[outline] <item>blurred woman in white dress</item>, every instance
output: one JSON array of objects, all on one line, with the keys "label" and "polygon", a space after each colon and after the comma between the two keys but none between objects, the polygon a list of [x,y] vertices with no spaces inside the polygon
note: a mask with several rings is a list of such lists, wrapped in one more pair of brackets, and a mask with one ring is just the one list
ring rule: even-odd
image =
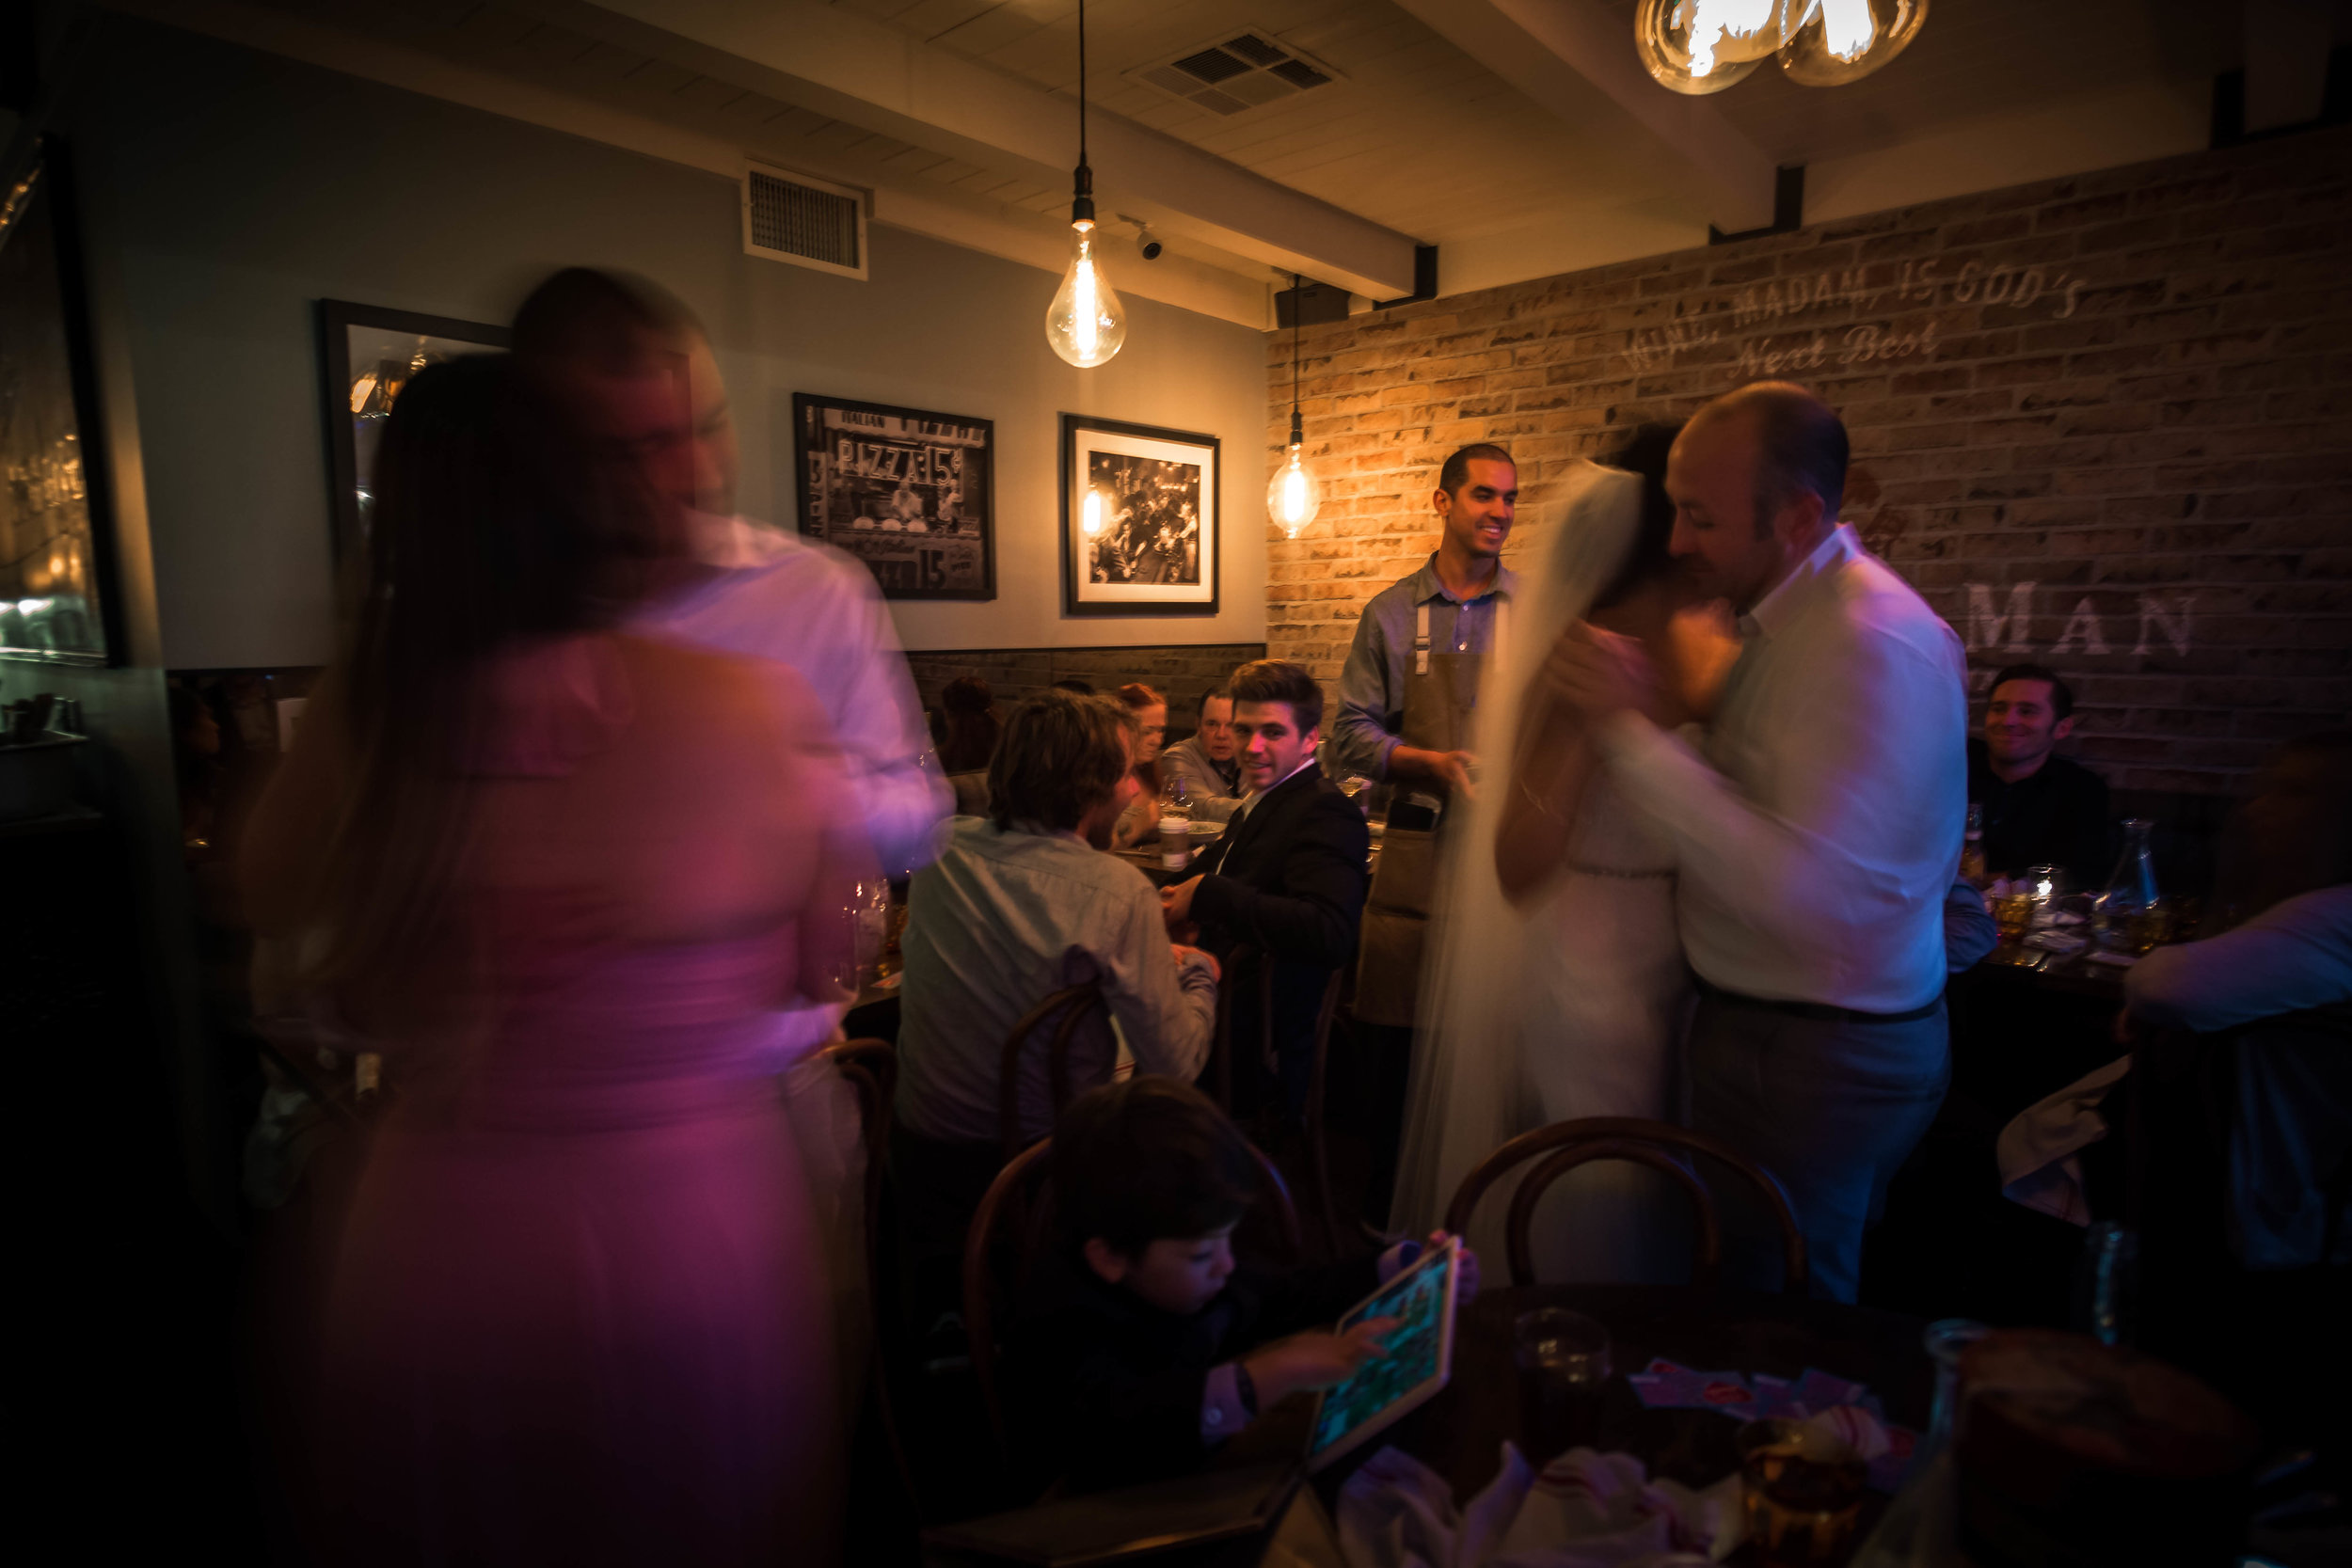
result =
[{"label": "blurred woman in white dress", "polygon": [[[1642,641],[1661,675],[1661,703],[1671,723],[1696,720],[1736,653],[1722,606],[1699,603],[1667,551],[1674,515],[1661,481],[1674,430],[1646,426],[1610,468],[1582,464],[1565,480],[1566,502],[1520,593],[1481,709],[1480,756],[1503,760],[1451,830],[1401,1164],[1396,1222],[1414,1234],[1437,1227],[1464,1176],[1509,1137],[1559,1120],[1601,1116],[1676,1119],[1679,1107],[1677,1058],[1691,995],[1677,924],[1672,853],[1640,826],[1594,761],[1582,721],[1552,693],[1551,655],[1580,623]],[[1534,1213],[1532,1259],[1545,1281],[1675,1281],[1687,1274],[1687,1223],[1680,1195],[1657,1172],[1613,1161],[1583,1165],[1557,1182]],[[1471,1243],[1502,1256],[1503,1221],[1517,1182],[1493,1187],[1470,1222]]]}]

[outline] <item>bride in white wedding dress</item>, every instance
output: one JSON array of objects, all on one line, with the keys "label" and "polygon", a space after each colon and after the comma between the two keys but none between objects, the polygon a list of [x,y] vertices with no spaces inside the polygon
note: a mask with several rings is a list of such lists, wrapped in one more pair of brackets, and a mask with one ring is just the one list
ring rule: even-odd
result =
[{"label": "bride in white wedding dress", "polygon": [[[1581,463],[1565,480],[1566,498],[1537,570],[1523,577],[1474,744],[1488,764],[1479,794],[1452,823],[1407,1109],[1393,1222],[1412,1235],[1436,1227],[1467,1172],[1511,1136],[1558,1120],[1602,1116],[1678,1119],[1677,1058],[1689,1002],[1670,851],[1640,827],[1594,761],[1581,720],[1551,697],[1546,663],[1565,634],[1581,623],[1643,641],[1660,671],[1667,721],[1694,719],[1735,652],[1718,607],[1698,605],[1666,553],[1673,515],[1659,481],[1672,431],[1645,430],[1622,459],[1649,476]],[[1545,1281],[1675,1281],[1687,1275],[1688,1231],[1682,1198],[1662,1175],[1610,1161],[1581,1166],[1557,1182],[1534,1212],[1532,1259]],[[1491,1188],[1470,1227],[1471,1243],[1498,1259],[1515,1180]]]}]

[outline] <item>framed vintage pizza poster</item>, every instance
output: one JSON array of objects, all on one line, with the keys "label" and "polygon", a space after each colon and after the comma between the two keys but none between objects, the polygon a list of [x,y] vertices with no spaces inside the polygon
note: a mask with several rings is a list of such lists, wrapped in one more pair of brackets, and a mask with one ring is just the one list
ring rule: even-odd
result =
[{"label": "framed vintage pizza poster", "polygon": [[1062,534],[1066,614],[1125,616],[1214,614],[1217,611],[1220,441],[1214,436],[1067,414],[1062,415]]},{"label": "framed vintage pizza poster", "polygon": [[992,600],[996,596],[993,571],[993,422],[987,420],[801,393],[793,400],[799,531],[856,556],[870,569],[885,598],[912,600]]}]

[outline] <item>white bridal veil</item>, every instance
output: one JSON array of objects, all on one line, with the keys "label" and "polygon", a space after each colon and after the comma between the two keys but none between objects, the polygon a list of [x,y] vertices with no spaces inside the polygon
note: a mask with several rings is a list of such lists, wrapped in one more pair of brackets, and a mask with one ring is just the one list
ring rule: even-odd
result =
[{"label": "white bridal veil", "polygon": [[[1494,850],[1527,682],[1565,627],[1583,616],[1631,554],[1643,513],[1643,481],[1634,474],[1579,461],[1565,478],[1559,514],[1538,546],[1540,566],[1523,576],[1478,700],[1471,747],[1481,760],[1477,799],[1449,805],[1438,892],[1420,995],[1421,1036],[1413,1058],[1391,1226],[1417,1236],[1440,1225],[1456,1186],[1474,1165],[1513,1134],[1535,1123],[1528,1106],[1523,1053],[1541,1039],[1547,1020],[1530,1018],[1530,965],[1560,961],[1560,955],[1537,951],[1529,921],[1503,897],[1494,868]],[[1498,1267],[1502,1249],[1485,1238]]]}]

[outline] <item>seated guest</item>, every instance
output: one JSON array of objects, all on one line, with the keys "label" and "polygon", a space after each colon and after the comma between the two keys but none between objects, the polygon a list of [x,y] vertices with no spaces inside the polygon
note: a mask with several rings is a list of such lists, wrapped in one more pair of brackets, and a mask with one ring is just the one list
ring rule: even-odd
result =
[{"label": "seated guest", "polygon": [[[1015,1022],[1046,996],[1072,985],[1098,982],[1139,1072],[1193,1078],[1211,1046],[1218,967],[1205,952],[1170,944],[1151,883],[1134,866],[1100,852],[1133,789],[1133,735],[1124,711],[1110,702],[1051,691],[1019,705],[1009,717],[988,771],[991,816],[954,818],[943,853],[910,882],[893,1148],[909,1243],[918,1259],[959,1252],[964,1225],[998,1165],[1000,1052]],[[1023,1138],[1044,1136],[1054,1118],[1048,1066],[1041,1042],[1024,1054],[1017,1102]],[[1099,1012],[1076,1032],[1069,1050],[1071,1083],[1083,1087],[1109,1079],[1118,1043]]]},{"label": "seated guest", "polygon": [[[1203,856],[1203,873],[1162,892],[1172,930],[1197,923],[1206,946],[1222,958],[1246,945],[1257,954],[1231,976],[1239,996],[1256,998],[1260,961],[1272,960],[1272,1019],[1283,1106],[1294,1116],[1303,1109],[1311,1077],[1314,1027],[1327,980],[1354,957],[1367,886],[1368,829],[1363,816],[1315,764],[1323,707],[1323,691],[1304,667],[1268,658],[1242,666],[1232,680],[1241,774],[1249,790],[1223,837]],[[1232,1009],[1235,1068],[1244,1077],[1263,1052],[1257,1006]]]},{"label": "seated guest", "polygon": [[977,816],[988,815],[986,770],[1001,728],[991,688],[979,677],[961,677],[949,683],[942,691],[941,704],[945,723],[938,749],[939,765],[955,795],[955,815]]},{"label": "seated guest", "polygon": [[2264,1018],[2352,1002],[2352,731],[2338,731],[2290,742],[2265,766],[2245,812],[2258,911],[2233,929],[2208,939],[2158,948],[2142,958],[2125,975],[2126,1013],[2134,1023],[2215,1034]]},{"label": "seated guest", "polygon": [[2073,693],[2057,673],[2038,664],[2018,664],[1998,672],[1990,690],[1981,737],[1968,741],[1968,800],[1982,808],[1984,854],[1988,870],[1999,875],[2043,863],[2059,866],[2074,890],[2096,890],[2111,873],[2108,789],[2100,776],[2054,751],[2074,731]]},{"label": "seated guest", "polygon": [[[2245,812],[2255,914],[2232,929],[2201,940],[2155,948],[2127,972],[2118,1037],[2125,1044],[2142,1043],[2163,1029],[2217,1036],[2288,1015],[2352,1005],[2352,731],[2338,731],[2290,742],[2265,765]],[[2003,1132],[1998,1150],[2005,1191],[2022,1204],[2081,1223],[2090,1215],[2083,1167],[2111,1150],[2110,1129],[2126,1121],[2101,1105],[2126,1077],[2133,1060],[2125,1055],[2020,1113]],[[2323,1118],[2333,1109],[2304,1085],[2301,1111]],[[2331,1041],[2325,1055],[2342,1060]]]},{"label": "seated guest", "polygon": [[942,770],[948,774],[985,772],[1001,728],[992,689],[985,680],[971,675],[950,681],[942,690],[940,704],[944,719],[944,733],[939,740],[938,756]]},{"label": "seated guest", "polygon": [[1075,678],[1069,678],[1052,683],[1050,689],[1065,691],[1073,695],[1091,696],[1096,694],[1094,687],[1089,682]]},{"label": "seated guest", "polygon": [[[1334,1386],[1378,1352],[1388,1320],[1373,1320],[1342,1334],[1298,1331],[1332,1322],[1418,1255],[1418,1244],[1403,1242],[1381,1255],[1275,1275],[1237,1269],[1232,1241],[1259,1187],[1255,1157],[1236,1127],[1200,1091],[1168,1079],[1137,1079],[1092,1090],[1074,1101],[1055,1127],[1051,1166],[1059,1236],[1019,1303],[1008,1339],[1023,1448],[1079,1491],[1183,1474],[1292,1392]],[[1465,1301],[1478,1291],[1477,1259],[1466,1251],[1456,1298]]]},{"label": "seated guest", "polygon": [[1167,705],[1165,696],[1145,683],[1136,682],[1118,687],[1115,696],[1131,713],[1138,737],[1133,772],[1137,788],[1113,832],[1113,848],[1125,848],[1152,840],[1157,835],[1158,805],[1164,781],[1161,761],[1167,728]]},{"label": "seated guest", "polygon": [[1230,687],[1218,686],[1204,692],[1199,701],[1196,734],[1166,751],[1161,759],[1163,768],[1184,782],[1195,820],[1228,821],[1241,803],[1243,788],[1232,727],[1232,696]]}]

